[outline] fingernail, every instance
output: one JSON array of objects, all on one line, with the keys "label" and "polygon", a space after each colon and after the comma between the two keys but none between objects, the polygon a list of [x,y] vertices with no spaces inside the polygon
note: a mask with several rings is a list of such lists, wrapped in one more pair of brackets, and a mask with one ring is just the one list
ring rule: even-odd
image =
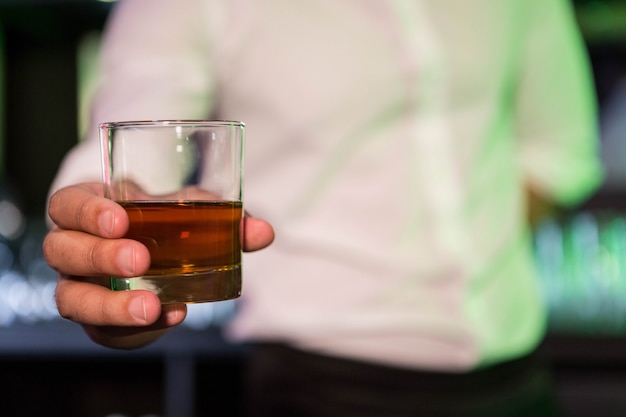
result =
[{"label": "fingernail", "polygon": [[117,261],[117,265],[126,275],[133,276],[135,273],[135,256],[134,245],[128,245],[123,247],[118,251],[116,259]]},{"label": "fingernail", "polygon": [[100,215],[98,219],[98,224],[102,231],[111,236],[113,231],[114,221],[114,216],[112,210],[107,210]]},{"label": "fingernail", "polygon": [[167,321],[170,322],[178,322],[181,317],[183,313],[181,307],[177,306],[175,307],[167,310],[165,313],[167,317]]},{"label": "fingernail", "polygon": [[145,300],[143,296],[134,298],[130,301],[129,308],[129,313],[135,318],[143,322],[147,322],[146,308],[145,304]]},{"label": "fingernail", "polygon": [[166,313],[168,320],[174,321],[178,319],[179,312],[178,308],[172,308],[174,309],[169,309]]}]

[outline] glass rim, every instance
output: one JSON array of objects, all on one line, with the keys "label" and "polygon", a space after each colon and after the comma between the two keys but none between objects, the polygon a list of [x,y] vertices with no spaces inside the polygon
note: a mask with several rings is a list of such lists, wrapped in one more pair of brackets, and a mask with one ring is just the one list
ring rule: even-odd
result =
[{"label": "glass rim", "polygon": [[159,128],[160,127],[238,127],[242,128],[246,125],[241,121],[227,120],[214,120],[192,119],[157,119],[155,120],[140,120],[132,121],[104,122],[98,124],[99,129],[122,128],[151,127]]}]

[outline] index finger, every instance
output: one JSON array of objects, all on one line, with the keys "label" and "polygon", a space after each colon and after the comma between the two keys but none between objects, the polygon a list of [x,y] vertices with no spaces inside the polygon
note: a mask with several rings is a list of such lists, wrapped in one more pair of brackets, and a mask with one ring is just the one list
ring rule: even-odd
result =
[{"label": "index finger", "polygon": [[52,194],[48,206],[48,213],[51,219],[59,228],[82,231],[98,236],[109,238],[120,238],[126,233],[128,226],[128,217],[124,209],[116,203],[104,197],[103,184],[99,183],[83,183],[63,188]]}]

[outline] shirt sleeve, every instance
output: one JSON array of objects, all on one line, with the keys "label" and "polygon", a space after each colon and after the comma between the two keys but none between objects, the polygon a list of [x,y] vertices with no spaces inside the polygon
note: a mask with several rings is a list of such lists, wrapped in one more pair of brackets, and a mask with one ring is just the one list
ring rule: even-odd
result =
[{"label": "shirt sleeve", "polygon": [[215,89],[211,55],[213,51],[209,15],[206,2],[199,0],[121,0],[111,11],[103,36],[99,67],[100,81],[91,108],[89,128],[85,138],[63,160],[51,187],[51,193],[64,186],[84,181],[97,181],[101,180],[100,148],[97,125],[102,122],[167,119],[194,119],[207,118],[211,111]]},{"label": "shirt sleeve", "polygon": [[516,104],[516,129],[519,140],[521,165],[528,184],[536,193],[564,206],[571,206],[580,202],[598,187],[603,178],[603,170],[599,154],[599,148],[596,97],[587,53],[570,5],[566,0],[550,0],[539,2],[527,2],[529,13],[522,38],[522,69],[517,87]]}]

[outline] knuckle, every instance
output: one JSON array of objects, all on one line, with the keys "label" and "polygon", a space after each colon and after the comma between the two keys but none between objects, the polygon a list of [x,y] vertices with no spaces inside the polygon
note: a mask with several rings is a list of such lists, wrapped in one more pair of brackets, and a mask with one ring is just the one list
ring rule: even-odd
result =
[{"label": "knuckle", "polygon": [[55,246],[56,248],[55,241],[55,237],[53,232],[47,234],[42,243],[42,249],[44,257],[49,266],[56,270],[58,265],[56,263],[55,252],[56,254]]},{"label": "knuckle", "polygon": [[84,255],[85,269],[93,273],[114,273],[113,269],[115,266],[114,258],[117,251],[114,242],[106,239],[97,239],[88,249],[85,257]]},{"label": "knuckle", "polygon": [[64,294],[65,293],[61,285],[59,283],[55,292],[55,302],[60,316],[65,319],[71,320],[74,316],[72,310],[68,308],[66,302],[65,303],[66,298]]},{"label": "knuckle", "polygon": [[78,279],[75,280],[71,278],[61,277],[58,282],[55,294],[55,300],[58,312],[62,318],[81,323],[100,322],[103,318],[107,319],[105,301],[103,297],[99,297],[92,293],[93,285]]},{"label": "knuckle", "polygon": [[57,217],[58,208],[59,204],[59,193],[58,191],[54,193],[53,193],[49,199],[48,206],[48,214],[50,218],[51,218],[54,222]]},{"label": "knuckle", "polygon": [[95,244],[88,248],[88,252],[84,258],[85,265],[85,269],[89,271],[97,271],[100,263],[99,260],[100,257],[99,254],[101,250],[102,244],[101,242],[96,242]]},{"label": "knuckle", "polygon": [[93,219],[98,215],[95,211],[94,203],[89,200],[84,200],[79,202],[78,202],[74,212],[75,214],[75,220],[76,224],[80,227],[84,229],[90,227]]},{"label": "knuckle", "polygon": [[68,320],[72,320],[73,316],[69,310],[63,307],[62,308],[62,304],[57,303],[57,309],[61,317]]},{"label": "knuckle", "polygon": [[97,310],[99,313],[101,318],[106,321],[111,321],[115,316],[114,312],[112,310],[110,303],[107,303],[104,298],[99,298],[98,301],[97,306]]}]

